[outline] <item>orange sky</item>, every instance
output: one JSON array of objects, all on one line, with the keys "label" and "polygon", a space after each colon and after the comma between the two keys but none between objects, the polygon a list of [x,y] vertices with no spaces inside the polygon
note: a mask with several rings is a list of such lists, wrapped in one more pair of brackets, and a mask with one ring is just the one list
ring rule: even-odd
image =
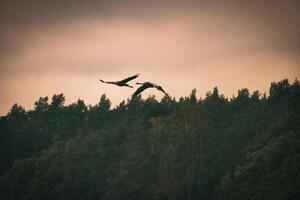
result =
[{"label": "orange sky", "polygon": [[[36,0],[30,0],[25,3],[19,0],[0,1],[0,115],[6,114],[14,103],[18,103],[31,110],[35,101],[42,96],[51,96],[56,93],[65,93],[67,104],[74,102],[79,98],[84,99],[87,104],[96,104],[103,92],[116,104],[129,97],[135,90],[100,84],[98,79],[111,80],[119,80],[136,73],[142,74],[137,81],[149,81],[159,84],[173,97],[188,96],[192,89],[196,88],[199,96],[203,96],[216,85],[225,96],[231,97],[239,89],[247,87],[252,91],[257,89],[263,92],[267,92],[271,82],[287,78],[293,81],[296,77],[300,78],[300,16],[298,12],[300,8],[298,1],[239,1],[235,0],[210,2],[208,1],[113,1],[113,3],[105,1],[91,1],[87,3],[81,0],[68,1],[64,0],[42,3]],[[143,97],[153,94],[159,98],[163,95],[153,88],[143,93]]]}]

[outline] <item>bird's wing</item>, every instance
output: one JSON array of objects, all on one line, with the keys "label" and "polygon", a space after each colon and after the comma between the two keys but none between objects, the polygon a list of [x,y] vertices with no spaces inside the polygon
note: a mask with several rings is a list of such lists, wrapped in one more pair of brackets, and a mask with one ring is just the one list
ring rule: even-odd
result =
[{"label": "bird's wing", "polygon": [[118,82],[123,83],[124,83],[124,84],[138,77],[139,75],[140,74],[135,74],[135,75],[127,78]]},{"label": "bird's wing", "polygon": [[161,91],[165,94],[167,94],[163,89],[161,86],[160,86],[156,87],[156,88]]},{"label": "bird's wing", "polygon": [[145,85],[140,86],[134,93],[132,96],[136,96],[142,92],[150,86],[143,84]]}]

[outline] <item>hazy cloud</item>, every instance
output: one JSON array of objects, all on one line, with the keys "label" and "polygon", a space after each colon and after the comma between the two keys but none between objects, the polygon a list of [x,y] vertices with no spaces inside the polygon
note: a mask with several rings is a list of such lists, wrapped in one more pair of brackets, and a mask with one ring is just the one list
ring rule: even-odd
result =
[{"label": "hazy cloud", "polygon": [[[218,84],[226,95],[232,95],[237,88],[244,87],[266,90],[270,82],[284,78],[294,78],[300,75],[300,14],[300,2],[295,0],[245,1],[240,0],[214,1],[155,1],[131,0],[127,1],[115,0],[108,1],[58,0],[47,1],[33,0],[0,0],[0,93],[1,113],[6,112],[15,101],[30,107],[34,100],[43,95],[50,95],[59,90],[68,94],[72,101],[78,97],[85,98],[92,104],[98,100],[95,94],[87,93],[85,87],[98,91],[99,85],[94,83],[99,76],[109,79],[115,79],[137,72],[144,74],[143,78],[160,82],[165,85],[173,96],[185,95],[193,88],[201,85],[201,95]],[[109,88],[101,87],[116,103],[130,95],[132,91],[109,90]]]}]

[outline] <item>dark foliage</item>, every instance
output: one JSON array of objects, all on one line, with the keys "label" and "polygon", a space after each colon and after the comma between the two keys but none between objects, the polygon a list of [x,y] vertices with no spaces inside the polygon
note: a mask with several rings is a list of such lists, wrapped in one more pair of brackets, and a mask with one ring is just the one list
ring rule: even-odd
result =
[{"label": "dark foliage", "polygon": [[206,98],[202,100],[196,99],[196,90],[193,90],[189,97],[181,98],[179,102],[167,95],[159,102],[152,96],[143,101],[140,96],[127,100],[112,110],[110,101],[104,94],[96,106],[86,106],[82,100],[64,107],[65,97],[61,94],[52,96],[52,101],[48,104],[48,97],[41,97],[35,104],[35,110],[27,111],[16,103],[7,115],[0,118],[0,198],[4,199],[53,199],[57,200],[96,199],[110,200],[125,199],[161,200],[186,199],[224,200],[263,199],[297,199],[300,195],[300,85],[298,80],[291,84],[286,80],[276,83],[272,83],[269,97],[263,96],[257,91],[252,94],[246,89],[239,90],[237,96],[229,100],[220,94],[217,88],[207,94]]}]

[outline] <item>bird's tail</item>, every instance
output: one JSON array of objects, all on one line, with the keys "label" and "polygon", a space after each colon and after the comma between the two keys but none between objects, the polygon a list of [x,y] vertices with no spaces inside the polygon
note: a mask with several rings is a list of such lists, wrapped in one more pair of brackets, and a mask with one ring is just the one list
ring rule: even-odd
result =
[{"label": "bird's tail", "polygon": [[102,83],[106,83],[106,82],[100,79],[98,80],[102,82]]}]

